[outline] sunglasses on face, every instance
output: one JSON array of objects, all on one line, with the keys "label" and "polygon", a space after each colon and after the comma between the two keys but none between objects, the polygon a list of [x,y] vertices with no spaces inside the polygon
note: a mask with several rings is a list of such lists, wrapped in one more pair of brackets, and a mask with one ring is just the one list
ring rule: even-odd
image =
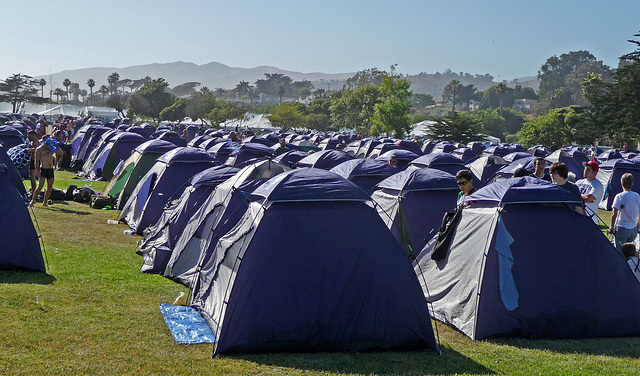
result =
[{"label": "sunglasses on face", "polygon": [[463,185],[466,185],[469,181],[460,181],[456,183],[461,186]]}]

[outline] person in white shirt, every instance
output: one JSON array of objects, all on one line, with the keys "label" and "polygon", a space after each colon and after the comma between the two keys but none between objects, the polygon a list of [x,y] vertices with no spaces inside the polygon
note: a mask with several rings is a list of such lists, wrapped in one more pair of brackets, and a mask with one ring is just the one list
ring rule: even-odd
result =
[{"label": "person in white shirt", "polygon": [[640,195],[632,190],[634,180],[633,175],[629,173],[624,173],[621,180],[623,191],[615,196],[612,206],[611,222],[609,232],[615,235],[615,245],[619,252],[623,244],[633,242],[637,235],[640,225],[639,221],[640,211]]},{"label": "person in white shirt", "polygon": [[599,204],[604,194],[604,188],[601,182],[596,177],[599,170],[598,162],[594,161],[593,161],[583,163],[584,167],[584,178],[577,181],[576,184],[579,188],[586,207],[586,215],[592,218],[595,223],[598,224],[598,216],[597,216]]}]

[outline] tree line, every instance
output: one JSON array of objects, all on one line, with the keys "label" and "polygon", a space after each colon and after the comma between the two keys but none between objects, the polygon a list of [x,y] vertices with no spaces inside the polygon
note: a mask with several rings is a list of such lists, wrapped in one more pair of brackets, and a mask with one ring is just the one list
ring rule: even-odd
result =
[{"label": "tree line", "polygon": [[[101,96],[101,103],[115,109],[124,116],[156,121],[179,121],[187,117],[219,124],[230,119],[241,119],[246,112],[271,114],[271,123],[284,129],[304,128],[322,131],[351,129],[359,134],[404,137],[410,132],[413,124],[426,119],[433,121],[429,138],[460,142],[483,139],[484,135],[492,135],[506,142],[518,142],[526,146],[536,145],[559,146],[570,143],[585,144],[602,143],[635,145],[640,135],[640,77],[640,54],[637,50],[620,58],[619,66],[615,69],[606,66],[588,51],[574,51],[548,58],[538,72],[539,90],[513,83],[500,82],[480,92],[473,84],[464,85],[459,81],[469,77],[446,72],[452,79],[444,88],[441,102],[436,103],[432,95],[412,93],[410,80],[395,71],[395,65],[388,71],[372,68],[356,73],[341,89],[315,88],[311,82],[304,80],[298,82],[283,74],[267,73],[252,84],[242,80],[232,89],[209,89],[196,82],[183,83],[173,88],[162,78],[123,79],[115,72],[108,76],[107,83],[96,90]],[[12,103],[15,110],[23,101],[46,102],[44,92],[45,80],[19,74],[0,81],[0,100]],[[95,79],[87,80],[88,92],[66,78],[63,83],[64,89],[55,89],[56,101],[94,103]],[[515,99],[537,100],[537,105],[531,114],[511,109]],[[486,75],[475,79],[493,79]],[[630,40],[638,47],[639,41]]]}]

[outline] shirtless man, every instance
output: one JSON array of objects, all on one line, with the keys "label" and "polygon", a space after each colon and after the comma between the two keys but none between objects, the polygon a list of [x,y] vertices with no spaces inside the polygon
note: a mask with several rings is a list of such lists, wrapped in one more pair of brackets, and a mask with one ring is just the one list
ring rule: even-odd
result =
[{"label": "shirtless man", "polygon": [[47,184],[47,188],[44,195],[43,206],[48,208],[48,202],[52,191],[54,180],[54,175],[53,160],[57,146],[53,140],[47,139],[43,144],[36,148],[35,161],[36,173],[40,176],[39,181],[39,185],[33,193],[30,206],[34,205],[40,192],[42,189],[46,180]]}]

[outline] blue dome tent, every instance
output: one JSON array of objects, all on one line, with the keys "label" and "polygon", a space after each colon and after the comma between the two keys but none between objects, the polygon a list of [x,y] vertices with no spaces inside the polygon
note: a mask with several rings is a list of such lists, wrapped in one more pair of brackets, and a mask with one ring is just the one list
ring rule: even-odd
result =
[{"label": "blue dome tent", "polygon": [[[590,218],[574,211],[574,206],[582,206],[582,201],[561,188],[540,179],[522,177],[504,180],[487,186],[472,194],[467,200],[471,205],[462,209],[449,246],[439,249],[435,247],[437,236],[425,246],[414,264],[416,273],[428,284],[429,300],[433,305],[432,314],[436,319],[453,325],[474,341],[491,337],[516,335],[528,337],[577,338],[636,336],[640,334],[640,285],[625,260]],[[441,255],[436,250],[444,251]]]},{"label": "blue dome tent", "polygon": [[195,148],[179,147],[168,152],[161,156],[154,165],[140,181],[123,207],[119,219],[127,223],[136,233],[141,235],[145,229],[157,222],[165,205],[172,199],[179,197],[186,188],[186,184],[193,175],[217,164],[212,155]]},{"label": "blue dome tent", "polygon": [[377,204],[377,210],[387,226],[396,237],[408,255],[414,258],[424,245],[424,240],[430,232],[437,229],[444,215],[448,211],[455,209],[460,190],[453,175],[436,169],[426,168],[405,170],[389,177],[378,184],[371,196]]},{"label": "blue dome tent", "polygon": [[193,288],[191,305],[199,310],[212,329],[217,339],[213,354],[253,351],[354,351],[408,348],[437,348],[425,300],[407,257],[370,204],[368,196],[353,184],[332,172],[311,168],[292,170],[275,176],[255,190],[253,196],[259,199],[251,203],[238,224],[218,241],[212,257],[200,270]]}]

